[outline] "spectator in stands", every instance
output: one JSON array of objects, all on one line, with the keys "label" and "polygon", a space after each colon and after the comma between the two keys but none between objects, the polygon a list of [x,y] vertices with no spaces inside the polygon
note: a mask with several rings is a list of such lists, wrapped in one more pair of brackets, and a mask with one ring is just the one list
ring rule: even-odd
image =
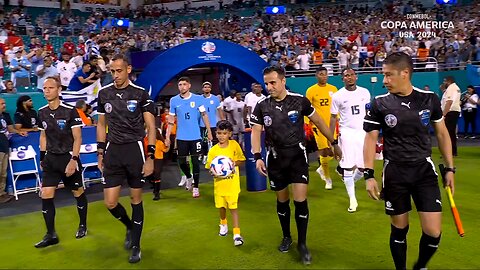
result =
[{"label": "spectator in stands", "polygon": [[360,58],[360,54],[357,46],[353,46],[351,51],[350,54],[350,65],[352,69],[357,70],[359,66]]},{"label": "spectator in stands", "polygon": [[38,66],[43,65],[44,57],[45,55],[42,48],[33,48],[27,56],[28,59],[31,63],[31,68],[32,72],[36,72]]},{"label": "spectator in stands", "polygon": [[378,52],[375,55],[375,66],[378,67],[382,67],[384,61],[387,55],[387,54],[384,47],[382,47],[384,46],[380,47]]},{"label": "spectator in stands", "polygon": [[321,65],[323,60],[323,52],[319,49],[315,49],[313,56],[313,63],[317,65]]},{"label": "spectator in stands", "polygon": [[76,65],[77,69],[80,69],[83,65],[83,57],[84,53],[82,49],[78,49],[74,51],[73,56],[70,61]]},{"label": "spectator in stands", "polygon": [[421,63],[422,63],[421,67],[425,67],[425,63],[424,65],[423,63],[427,62],[429,54],[429,50],[430,49],[426,48],[425,42],[421,41],[420,43],[419,41],[419,46],[417,50],[417,61]]},{"label": "spectator in stands", "polygon": [[64,41],[63,47],[64,51],[65,51],[71,55],[75,52],[75,47],[76,47],[74,43],[72,42],[71,37],[67,37],[65,43]]},{"label": "spectator in stands", "polygon": [[90,62],[84,62],[82,66],[82,69],[79,69],[75,74],[71,80],[68,86],[68,90],[71,91],[78,91],[83,89],[94,83],[96,81],[95,77],[96,73],[91,73],[91,66]]},{"label": "spectator in stands", "polygon": [[4,93],[15,94],[17,91],[15,87],[14,86],[13,81],[9,80],[6,80],[4,84],[5,84],[5,89],[1,92]]},{"label": "spectator in stands", "polygon": [[36,70],[37,80],[37,91],[39,92],[43,92],[43,88],[45,79],[49,77],[54,77],[59,78],[59,76],[58,69],[52,65],[53,63],[52,59],[50,56],[46,56],[43,60],[43,64],[38,66]]},{"label": "spectator in stands", "polygon": [[77,68],[75,64],[70,62],[70,56],[67,52],[62,52],[62,57],[63,61],[57,64],[57,69],[59,73],[61,82],[62,88],[63,91],[67,90],[68,87],[71,80],[74,76],[77,70]]},{"label": "spectator in stands", "polygon": [[5,192],[7,175],[7,171],[9,152],[9,141],[7,137],[7,132],[12,133],[17,133],[24,137],[27,133],[16,130],[13,125],[10,115],[6,111],[6,103],[4,99],[0,97],[0,160],[0,203],[5,203],[11,200],[13,197]]},{"label": "spectator in stands", "polygon": [[446,69],[449,70],[453,69],[456,65],[457,61],[457,52],[455,51],[453,46],[449,46],[445,55],[445,57]]},{"label": "spectator in stands", "polygon": [[305,51],[307,50],[303,48],[300,50],[300,54],[299,54],[296,59],[300,70],[309,70],[310,68],[310,62],[312,58],[311,54],[309,54]]},{"label": "spectator in stands", "polygon": [[104,63],[103,59],[99,59],[102,57],[95,55],[91,55],[90,58],[91,69],[90,71],[93,75],[94,73],[93,79],[96,80],[101,79],[103,75],[104,71],[104,68],[106,71],[105,61]]},{"label": "spectator in stands", "polygon": [[76,103],[76,109],[84,125],[88,126],[92,125],[92,121],[91,120],[87,115],[86,113],[87,109],[87,104],[85,100],[78,100]]},{"label": "spectator in stands", "polygon": [[14,79],[13,79],[15,87],[29,87],[30,85],[30,73],[29,73],[31,66],[31,64],[26,57],[22,56],[23,50],[24,49],[18,49],[15,53],[15,58],[13,59],[12,60],[10,64],[10,68],[14,75]]},{"label": "spectator in stands", "polygon": [[342,70],[348,66],[350,61],[350,55],[347,51],[345,46],[343,46],[341,51],[342,52],[338,53],[337,59],[339,63],[340,69],[341,70]]},{"label": "spectator in stands", "polygon": [[38,127],[39,119],[37,113],[34,109],[33,102],[30,96],[26,95],[22,95],[17,100],[17,107],[16,111],[14,115],[15,127],[18,130],[25,132],[38,131]]}]

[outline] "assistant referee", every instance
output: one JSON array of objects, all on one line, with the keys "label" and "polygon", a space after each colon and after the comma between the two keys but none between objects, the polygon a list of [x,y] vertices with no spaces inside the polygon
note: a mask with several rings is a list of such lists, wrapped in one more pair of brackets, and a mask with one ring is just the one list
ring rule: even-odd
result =
[{"label": "assistant referee", "polygon": [[390,54],[383,62],[384,85],[388,90],[387,94],[378,96],[373,100],[364,120],[364,130],[367,132],[364,145],[364,162],[365,166],[364,175],[369,196],[375,200],[379,200],[378,185],[374,178],[374,162],[376,146],[380,130],[382,130],[384,145],[383,186],[382,191],[385,207],[385,213],[391,217],[390,249],[396,269],[406,269],[407,243],[407,235],[409,228],[409,213],[412,209],[411,200],[412,198],[418,212],[423,233],[420,240],[418,260],[412,269],[418,269],[425,268],[428,262],[437,250],[440,241],[441,231],[442,203],[435,166],[431,158],[432,149],[430,131],[432,125],[435,132],[439,147],[446,164],[446,183],[454,192],[454,172],[452,150],[449,134],[444,122],[439,99],[435,93],[414,88],[411,83],[411,79],[413,72],[413,63],[411,57],[404,53],[399,52]]}]

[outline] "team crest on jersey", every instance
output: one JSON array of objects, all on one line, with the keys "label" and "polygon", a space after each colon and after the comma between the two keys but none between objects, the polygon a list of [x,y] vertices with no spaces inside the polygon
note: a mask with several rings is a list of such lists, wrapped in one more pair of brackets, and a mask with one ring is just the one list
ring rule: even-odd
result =
[{"label": "team crest on jersey", "polygon": [[191,101],[193,102],[190,102],[190,106],[191,108],[195,108],[195,102]]},{"label": "team crest on jersey", "polygon": [[105,112],[107,113],[111,113],[112,109],[112,105],[110,103],[106,103],[104,106]]},{"label": "team crest on jersey", "polygon": [[213,99],[212,101],[211,99],[210,104],[212,104],[213,106],[214,102]]},{"label": "team crest on jersey", "polygon": [[271,117],[267,115],[268,116],[264,116],[264,120],[263,118],[265,126],[270,126],[272,123],[272,119]]},{"label": "team crest on jersey", "polygon": [[385,120],[384,118],[386,124],[391,128],[395,127],[397,123],[397,118],[393,114],[389,114],[385,116]]},{"label": "team crest on jersey", "polygon": [[136,110],[138,102],[137,100],[128,100],[127,103],[127,108],[130,112],[134,112]]},{"label": "team crest on jersey", "polygon": [[2,118],[0,122],[1,122],[2,128],[6,128],[7,126],[7,125],[6,121]]},{"label": "team crest on jersey", "polygon": [[430,120],[430,110],[426,109],[421,111],[420,110],[419,114],[421,122],[424,126],[427,126],[429,124]]},{"label": "team crest on jersey", "polygon": [[47,121],[42,121],[42,123],[43,129],[47,129],[47,125],[48,126],[46,122]]},{"label": "team crest on jersey", "polygon": [[299,112],[295,110],[296,111],[290,111],[288,112],[288,116],[290,120],[292,123],[296,123],[298,120],[299,116]]},{"label": "team crest on jersey", "polygon": [[66,120],[59,119],[61,120],[57,120],[57,124],[60,129],[63,130],[65,129],[66,125]]}]

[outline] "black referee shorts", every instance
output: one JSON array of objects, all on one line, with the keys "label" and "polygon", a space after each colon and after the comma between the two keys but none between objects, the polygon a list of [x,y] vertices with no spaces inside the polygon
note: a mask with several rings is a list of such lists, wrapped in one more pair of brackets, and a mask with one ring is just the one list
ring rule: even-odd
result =
[{"label": "black referee shorts", "polygon": [[57,187],[61,180],[64,184],[64,185],[72,190],[76,190],[81,187],[83,187],[81,171],[82,166],[79,160],[77,162],[77,169],[74,174],[69,177],[66,176],[65,171],[66,168],[71,159],[72,155],[69,153],[61,154],[47,153],[44,158],[42,162],[43,169],[42,178],[42,187]]},{"label": "black referee shorts", "polygon": [[130,188],[142,188],[145,182],[142,172],[145,159],[145,156],[142,141],[123,144],[118,144],[108,143],[105,152],[103,162],[104,168],[103,173],[104,181],[103,183],[105,189],[122,185],[125,179],[126,179]]},{"label": "black referee shorts", "polygon": [[437,174],[435,170],[435,166],[430,157],[418,162],[412,163],[395,163],[384,160],[383,181],[383,186],[382,193],[385,203],[385,211],[387,215],[399,215],[408,212],[412,210],[411,199],[412,197],[418,212],[442,212],[442,203]]},{"label": "black referee shorts", "polygon": [[305,146],[301,144],[287,148],[278,149],[276,148],[272,148],[267,151],[266,163],[268,176],[271,190],[278,191],[282,190],[292,183],[300,183],[309,184],[309,168]]},{"label": "black referee shorts", "polygon": [[178,157],[195,156],[199,156],[202,152],[202,140],[194,140],[190,141],[184,140],[177,140],[177,145]]}]

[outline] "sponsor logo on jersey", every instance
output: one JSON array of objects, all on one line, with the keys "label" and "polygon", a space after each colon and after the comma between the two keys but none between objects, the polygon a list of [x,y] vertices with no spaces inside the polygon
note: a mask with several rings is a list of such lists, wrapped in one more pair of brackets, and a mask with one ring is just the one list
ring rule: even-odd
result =
[{"label": "sponsor logo on jersey", "polygon": [[136,110],[138,102],[137,100],[128,100],[127,103],[127,107],[128,111],[133,112]]}]

